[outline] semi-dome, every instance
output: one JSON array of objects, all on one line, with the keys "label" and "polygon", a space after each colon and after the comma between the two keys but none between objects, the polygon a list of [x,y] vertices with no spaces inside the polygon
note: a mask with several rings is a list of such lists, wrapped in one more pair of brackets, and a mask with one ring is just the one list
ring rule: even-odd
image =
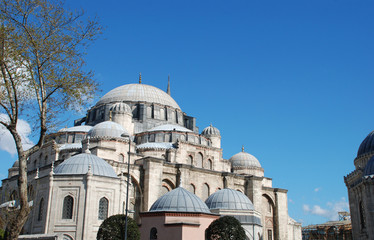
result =
[{"label": "semi-dome", "polygon": [[82,126],[75,126],[73,127],[60,129],[58,132],[89,132],[92,128],[92,126],[84,125],[80,125]]},{"label": "semi-dome", "polygon": [[92,154],[88,153],[81,153],[70,158],[66,160],[54,169],[54,173],[58,175],[70,175],[83,174],[87,174],[89,167],[93,175],[99,176],[103,176],[117,178],[117,176],[114,170],[111,165],[110,165],[104,160]]},{"label": "semi-dome", "polygon": [[248,153],[244,152],[244,148],[242,148],[242,152],[240,152],[231,157],[229,160],[231,163],[233,168],[240,167],[249,168],[253,167],[257,167],[261,168],[261,165],[257,158],[252,155]]},{"label": "semi-dome", "polygon": [[374,131],[372,131],[372,132],[368,134],[368,136],[364,139],[360,145],[358,150],[357,157],[371,152],[374,151]]},{"label": "semi-dome", "polygon": [[188,132],[192,132],[191,130],[179,125],[173,124],[165,124],[163,125],[157,126],[152,128],[149,130],[147,130],[147,132],[160,131],[173,131]]},{"label": "semi-dome", "polygon": [[165,92],[156,87],[144,84],[128,84],[116,88],[110,91],[101,98],[97,104],[97,105],[110,103],[117,102],[141,102],[156,103],[162,105],[173,107],[173,108],[180,109],[179,105],[176,102],[172,97]]},{"label": "semi-dome", "polygon": [[88,133],[90,137],[121,137],[129,134],[120,124],[110,121],[104,121],[94,126]]},{"label": "semi-dome", "polygon": [[113,104],[110,108],[110,111],[112,111],[112,113],[127,113],[132,114],[132,111],[129,105],[125,103],[121,102]]},{"label": "semi-dome", "polygon": [[364,170],[364,176],[374,176],[374,156],[372,157],[371,157],[366,166]]},{"label": "semi-dome", "polygon": [[205,202],[209,209],[216,209],[237,210],[254,210],[254,207],[252,203],[248,197],[242,193],[233,189],[225,188],[226,189],[219,190],[208,197],[208,198]]},{"label": "semi-dome", "polygon": [[220,131],[216,128],[211,125],[207,127],[202,131],[202,133],[201,134],[205,136],[220,136]]},{"label": "semi-dome", "polygon": [[159,199],[154,202],[149,211],[152,212],[192,212],[207,213],[211,213],[209,209],[205,203],[197,196],[181,187],[179,187],[163,195]]}]

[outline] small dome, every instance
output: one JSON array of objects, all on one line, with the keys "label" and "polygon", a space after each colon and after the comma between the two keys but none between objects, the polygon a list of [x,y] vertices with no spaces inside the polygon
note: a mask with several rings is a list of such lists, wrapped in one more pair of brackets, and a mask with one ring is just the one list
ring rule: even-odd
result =
[{"label": "small dome", "polygon": [[374,156],[372,157],[371,157],[366,166],[364,170],[364,176],[374,176]]},{"label": "small dome", "polygon": [[129,134],[120,124],[110,121],[104,121],[94,126],[88,133],[90,137],[121,137],[124,135],[129,135]]},{"label": "small dome", "polygon": [[220,131],[216,128],[211,125],[207,127],[202,131],[202,133],[201,134],[205,136],[220,136]]},{"label": "small dome", "polygon": [[114,170],[111,165],[110,165],[104,160],[96,156],[89,153],[81,153],[70,158],[66,160],[54,169],[54,173],[58,175],[66,175],[83,174],[87,174],[90,165],[92,174],[98,176],[103,176],[117,178],[117,176]]},{"label": "small dome", "polygon": [[252,155],[248,153],[244,152],[244,148],[243,147],[242,152],[240,152],[231,157],[229,160],[232,164],[233,169],[234,168],[239,167],[249,168],[247,167],[256,167],[261,168],[261,166],[257,158]]},{"label": "small dome", "polygon": [[19,168],[19,160],[16,160],[13,165],[12,168]]},{"label": "small dome", "polygon": [[216,209],[237,210],[254,210],[254,207],[252,203],[248,197],[242,193],[233,189],[225,188],[226,189],[219,190],[208,197],[208,198],[205,202],[209,209]]},{"label": "small dome", "polygon": [[188,132],[192,132],[191,130],[179,125],[171,124],[165,124],[163,125],[157,126],[146,131],[146,132],[161,131],[173,131]]},{"label": "small dome", "polygon": [[154,202],[149,211],[152,212],[192,212],[207,213],[211,213],[207,206],[200,198],[181,187],[179,187],[165,194],[158,199]]},{"label": "small dome", "polygon": [[372,131],[363,141],[360,145],[358,150],[357,157],[371,152],[374,151],[374,131]]},{"label": "small dome", "polygon": [[110,91],[101,98],[97,104],[97,105],[110,103],[115,102],[143,102],[161,104],[159,105],[174,107],[172,108],[180,109],[179,105],[176,102],[172,97],[165,92],[160,89],[153,86],[148,85],[144,84],[128,84],[116,88]]},{"label": "small dome", "polygon": [[73,127],[60,129],[58,132],[89,132],[92,128],[92,126],[84,125],[80,126],[75,126]]},{"label": "small dome", "polygon": [[112,113],[128,113],[132,115],[132,111],[129,105],[125,103],[121,102],[113,104],[110,108],[110,111],[112,111]]}]

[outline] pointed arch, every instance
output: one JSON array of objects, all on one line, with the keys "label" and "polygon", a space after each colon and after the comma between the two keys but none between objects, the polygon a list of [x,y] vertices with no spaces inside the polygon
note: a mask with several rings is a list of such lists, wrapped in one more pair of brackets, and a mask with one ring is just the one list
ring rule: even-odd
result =
[{"label": "pointed arch", "polygon": [[44,198],[41,198],[40,202],[39,202],[38,217],[38,221],[42,221],[44,216]]}]

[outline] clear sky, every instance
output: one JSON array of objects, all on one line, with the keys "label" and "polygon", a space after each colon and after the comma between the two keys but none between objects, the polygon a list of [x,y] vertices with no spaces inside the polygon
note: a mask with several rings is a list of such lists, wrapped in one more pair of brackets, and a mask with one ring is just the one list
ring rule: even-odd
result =
[{"label": "clear sky", "polygon": [[[205,0],[113,1],[83,0],[79,1],[67,0],[68,5],[85,9],[90,16],[98,15],[106,29],[100,40],[90,47],[86,67],[95,70],[97,80],[101,83],[99,97],[114,88],[129,83],[137,83],[139,72],[142,72],[142,82],[166,90],[168,74],[170,74],[172,95],[184,112],[197,118],[197,124],[201,130],[211,123],[221,131],[224,158],[228,159],[245,147],[245,151],[258,158],[267,176],[273,179],[273,187],[288,189],[288,204],[290,216],[304,225],[323,222],[337,218],[337,211],[348,210],[347,192],[343,177],[354,170],[353,161],[361,142],[374,128],[373,94],[374,82],[374,0],[249,0],[237,1]],[[0,150],[0,178],[6,177],[8,169],[17,157]],[[78,113],[73,118],[82,117],[84,113]],[[1,146],[8,142],[2,138]],[[72,126],[73,120],[66,124]]]}]

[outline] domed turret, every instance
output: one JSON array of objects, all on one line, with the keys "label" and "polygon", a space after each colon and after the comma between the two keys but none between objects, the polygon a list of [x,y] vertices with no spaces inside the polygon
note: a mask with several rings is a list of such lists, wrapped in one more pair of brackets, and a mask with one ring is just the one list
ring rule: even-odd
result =
[{"label": "domed turret", "polygon": [[121,102],[113,104],[110,108],[110,117],[112,121],[117,123],[119,124],[129,131],[129,132],[132,136],[134,132],[134,125],[132,121],[133,114],[131,108],[128,104]]},{"label": "domed turret", "polygon": [[220,136],[220,131],[216,128],[212,126],[212,124],[209,125],[211,126],[206,127],[202,132],[201,134],[205,136],[209,136],[207,137],[214,136],[219,136],[220,138],[221,134]]},{"label": "domed turret", "polygon": [[15,176],[19,174],[19,162],[20,161],[16,160],[13,165],[9,170],[8,168],[8,178],[13,177],[11,176]]},{"label": "domed turret", "polygon": [[237,210],[254,210],[254,207],[252,203],[248,197],[242,193],[238,191],[232,189],[224,188],[226,189],[219,190],[208,197],[208,198],[205,202],[209,209],[216,209]]},{"label": "domed turret", "polygon": [[193,212],[206,213],[210,213],[209,209],[205,203],[199,198],[197,196],[181,187],[179,187],[165,194],[158,199],[151,207],[149,211],[152,212]]},{"label": "domed turret", "polygon": [[358,150],[357,157],[359,157],[363,155],[368,154],[374,151],[374,131],[372,131],[362,142]]},{"label": "domed turret", "polygon": [[248,153],[244,152],[244,147],[242,147],[242,152],[240,152],[231,157],[229,160],[231,163],[233,171],[240,174],[248,174],[258,176],[263,176],[263,170],[260,163],[257,158],[252,155]]},{"label": "domed turret", "polygon": [[89,153],[81,153],[70,158],[66,160],[54,169],[54,173],[57,175],[72,175],[87,174],[89,167],[93,175],[99,176],[103,176],[117,178],[117,176],[114,170],[111,165],[110,165],[104,160],[96,156]]},{"label": "domed turret", "polygon": [[220,131],[216,128],[212,126],[212,123],[211,125],[207,127],[202,131],[201,135],[211,140],[212,144],[213,147],[220,148],[221,146],[221,138]]},{"label": "domed turret", "polygon": [[129,135],[129,134],[120,124],[110,121],[104,121],[106,122],[102,122],[96,125],[89,131],[88,135],[91,137],[121,137],[124,135]]}]

